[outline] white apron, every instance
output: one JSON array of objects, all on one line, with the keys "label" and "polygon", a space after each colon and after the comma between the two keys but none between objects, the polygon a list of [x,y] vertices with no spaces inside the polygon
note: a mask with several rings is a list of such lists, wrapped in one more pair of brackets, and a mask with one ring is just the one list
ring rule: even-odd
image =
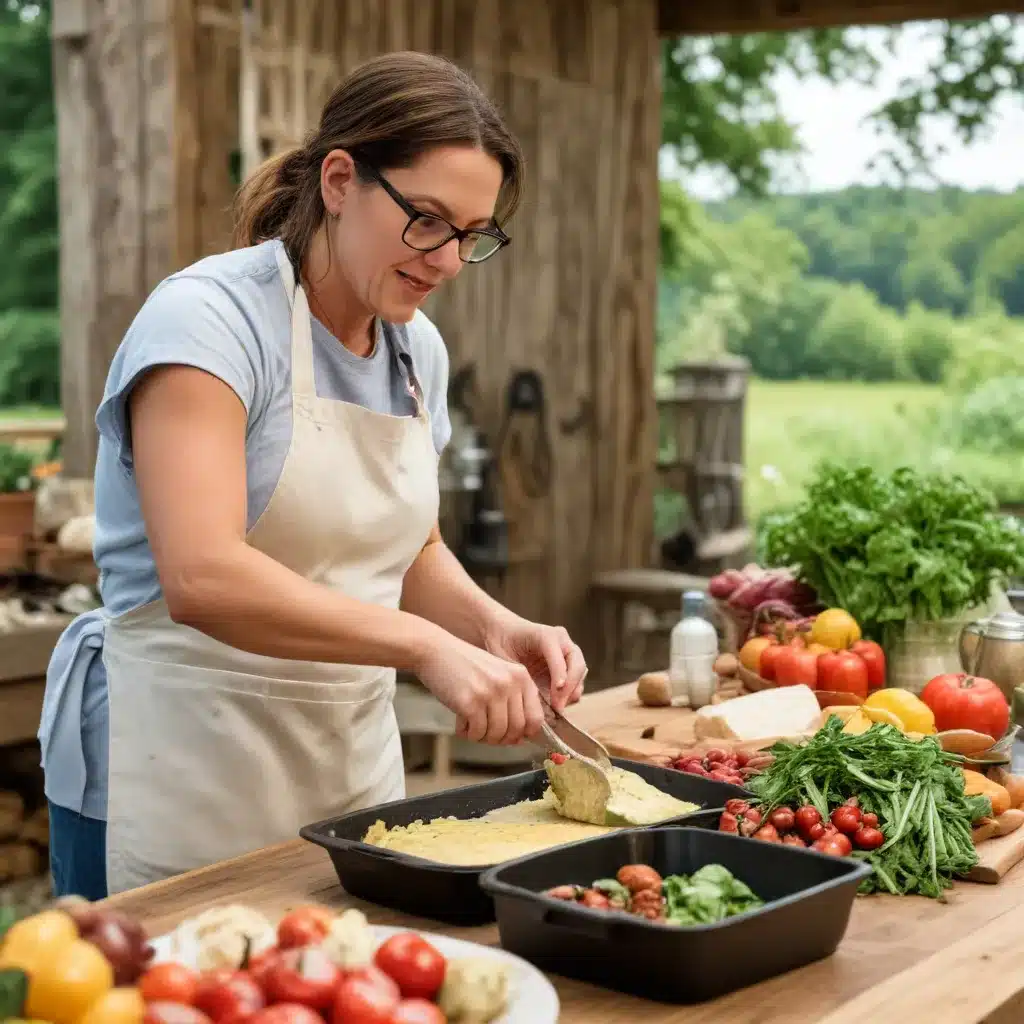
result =
[{"label": "white apron", "polygon": [[[109,782],[107,839],[107,883],[112,894],[295,837],[301,825],[404,796],[404,775],[400,741],[393,705],[395,669],[276,659],[240,651],[171,620],[161,599],[106,623],[103,655],[109,684]],[[422,396],[414,383],[415,417],[390,416],[315,395],[310,314],[306,298],[282,249],[277,259],[292,303],[293,431],[289,453],[269,505],[247,535],[247,543],[310,580],[325,584],[361,601],[397,608],[405,573],[424,545],[438,514],[437,457]]]}]

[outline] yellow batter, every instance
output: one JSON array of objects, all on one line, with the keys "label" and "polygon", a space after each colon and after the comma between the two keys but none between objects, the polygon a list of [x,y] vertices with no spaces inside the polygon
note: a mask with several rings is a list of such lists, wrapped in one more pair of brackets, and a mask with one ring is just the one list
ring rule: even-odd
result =
[{"label": "yellow batter", "polygon": [[[541,799],[500,808],[476,819],[441,818],[388,828],[383,820],[376,821],[365,834],[363,842],[437,862],[457,866],[489,866],[545,849],[612,832],[629,825],[655,823],[700,809],[696,804],[682,802],[654,788],[634,774],[613,766],[603,786],[588,773],[546,762],[551,787]],[[589,817],[590,821],[571,820],[567,814]],[[610,818],[618,824],[595,824]]]}]

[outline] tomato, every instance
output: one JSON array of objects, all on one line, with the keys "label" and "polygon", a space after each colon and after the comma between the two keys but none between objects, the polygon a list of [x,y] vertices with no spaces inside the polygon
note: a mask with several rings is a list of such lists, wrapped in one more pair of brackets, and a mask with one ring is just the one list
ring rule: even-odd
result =
[{"label": "tomato", "polygon": [[760,677],[773,682],[776,678],[778,661],[783,652],[789,649],[789,645],[783,645],[774,643],[765,648],[760,657]]},{"label": "tomato", "polygon": [[189,968],[177,963],[162,963],[149,968],[139,981],[138,986],[143,999],[147,1002],[165,1001],[192,1004],[199,981],[198,974]]},{"label": "tomato", "polygon": [[811,625],[809,636],[810,642],[819,643],[833,650],[847,649],[854,643],[861,639],[861,631],[859,625],[847,611],[837,608],[830,608],[818,614]]},{"label": "tomato", "polygon": [[53,1024],[73,1024],[98,999],[113,987],[114,978],[112,966],[95,946],[83,939],[76,939],[58,950],[55,956],[37,965],[31,974],[25,1009],[27,1017],[49,1021]]},{"label": "tomato", "polygon": [[322,949],[315,947],[284,950],[266,974],[264,982],[268,1000],[272,1003],[297,1003],[316,1009],[325,1009],[331,1005],[335,992],[343,974]]},{"label": "tomato", "polygon": [[821,815],[817,809],[810,805],[804,805],[795,812],[796,827],[802,832],[821,822]]},{"label": "tomato", "polygon": [[836,835],[823,837],[814,842],[812,849],[833,856],[843,857],[852,852],[852,845],[848,837],[838,832]]},{"label": "tomato", "polygon": [[772,811],[769,816],[769,820],[780,833],[792,831],[795,826],[795,814],[789,807],[779,807]]},{"label": "tomato", "polygon": [[218,1022],[245,1016],[263,1008],[266,1003],[263,991],[254,979],[247,972],[222,969],[201,976],[192,1002],[199,1009]]},{"label": "tomato", "polygon": [[389,937],[378,949],[374,958],[374,964],[397,983],[403,997],[407,999],[418,998],[433,999],[444,981],[447,960],[429,942],[414,932],[406,932]]},{"label": "tomato", "polygon": [[447,1019],[440,1007],[426,999],[408,999],[401,1002],[391,1018],[391,1024],[447,1024]]},{"label": "tomato", "polygon": [[118,987],[110,990],[91,1005],[86,1013],[78,1019],[77,1024],[142,1024],[146,1008],[144,999],[137,987]]},{"label": "tomato", "polygon": [[316,944],[326,937],[336,916],[327,908],[315,905],[304,905],[289,911],[278,924],[277,935],[280,948],[285,949]]},{"label": "tomato", "polygon": [[[294,1003],[280,1003],[259,1011],[245,1022],[245,1024],[323,1024],[324,1018],[310,1008]],[[334,1017],[338,1024],[362,1024],[362,1019]],[[382,1018],[386,1023],[390,1018]]]},{"label": "tomato", "polygon": [[273,947],[252,956],[248,961],[245,967],[245,972],[265,990],[266,977],[270,970],[277,962],[282,955],[282,950],[277,947]]},{"label": "tomato", "polygon": [[813,689],[818,685],[818,657],[806,649],[788,645],[776,659],[775,664],[775,680],[778,686],[805,685]]},{"label": "tomato", "polygon": [[778,643],[774,637],[755,637],[747,641],[739,651],[739,661],[747,670],[756,674],[761,674],[761,667],[764,650]]},{"label": "tomato", "polygon": [[877,828],[879,820],[876,814],[871,813],[867,813],[862,815],[861,823],[864,828]]},{"label": "tomato", "polygon": [[849,651],[835,651],[820,656],[818,660],[819,679],[818,687],[825,691],[851,693],[866,700],[869,690],[869,677],[867,665],[859,656]]},{"label": "tomato", "polygon": [[210,1018],[203,1012],[192,1006],[178,1002],[158,1001],[147,1004],[141,1024],[213,1024]]},{"label": "tomato", "polygon": [[886,682],[886,661],[883,648],[877,642],[861,639],[852,644],[850,650],[864,661],[868,671],[869,690],[873,691],[884,687]]},{"label": "tomato", "polygon": [[927,683],[919,697],[934,713],[936,730],[971,729],[999,740],[1005,733],[1009,725],[1010,711],[1008,701],[997,685],[990,680],[961,673],[938,675]]},{"label": "tomato", "polygon": [[5,933],[0,951],[0,967],[20,968],[31,975],[40,964],[44,964],[72,943],[79,939],[78,927],[70,915],[60,910],[49,910],[24,918],[14,923]]},{"label": "tomato", "polygon": [[853,834],[853,843],[858,849],[867,850],[873,850],[878,848],[884,844],[885,840],[885,836],[878,828],[863,826]]},{"label": "tomato", "polygon": [[861,826],[861,811],[856,807],[845,805],[834,809],[830,816],[831,823],[839,832],[850,835],[856,832]]},{"label": "tomato", "polygon": [[[391,1024],[393,1014],[400,1004],[401,996],[398,986],[391,978],[377,967],[371,966],[347,973],[338,987],[334,1000],[332,1020],[343,1024]],[[267,1024],[260,1021],[252,1024]]]}]

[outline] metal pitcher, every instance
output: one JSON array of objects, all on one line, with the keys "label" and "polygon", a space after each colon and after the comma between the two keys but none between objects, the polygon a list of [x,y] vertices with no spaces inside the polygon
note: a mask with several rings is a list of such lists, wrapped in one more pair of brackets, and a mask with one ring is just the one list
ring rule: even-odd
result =
[{"label": "metal pitcher", "polygon": [[1014,690],[1018,687],[1024,687],[1024,615],[1010,611],[998,613],[971,623],[964,627],[959,636],[959,653],[963,670],[973,675],[988,679],[996,683],[1012,705],[1014,701]]}]

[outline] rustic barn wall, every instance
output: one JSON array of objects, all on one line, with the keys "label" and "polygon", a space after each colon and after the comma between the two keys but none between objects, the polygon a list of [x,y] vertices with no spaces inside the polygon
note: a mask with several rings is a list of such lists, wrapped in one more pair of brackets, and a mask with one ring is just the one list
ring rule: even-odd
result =
[{"label": "rustic barn wall", "polygon": [[[179,22],[179,67],[192,70],[182,81],[178,121],[178,264],[184,264],[229,244],[233,154],[237,167],[240,49],[252,47],[241,73],[251,72],[256,91],[258,157],[298,143],[340,75],[378,52],[407,48],[442,53],[470,70],[501,105],[523,145],[528,163],[525,203],[509,228],[514,244],[490,263],[466,269],[428,308],[446,338],[453,370],[475,364],[481,424],[493,443],[500,437],[509,375],[524,368],[540,372],[547,400],[544,421],[551,453],[550,485],[536,489],[532,459],[505,462],[513,563],[500,595],[523,614],[566,623],[579,636],[588,634],[587,587],[594,570],[644,563],[649,544],[655,437],[652,377],[657,230],[656,161],[660,128],[655,0],[356,0],[310,4],[281,0],[257,1],[251,34],[242,31],[239,0],[195,0],[190,17]],[[527,454],[534,450],[536,423],[518,419],[510,425]]]}]

